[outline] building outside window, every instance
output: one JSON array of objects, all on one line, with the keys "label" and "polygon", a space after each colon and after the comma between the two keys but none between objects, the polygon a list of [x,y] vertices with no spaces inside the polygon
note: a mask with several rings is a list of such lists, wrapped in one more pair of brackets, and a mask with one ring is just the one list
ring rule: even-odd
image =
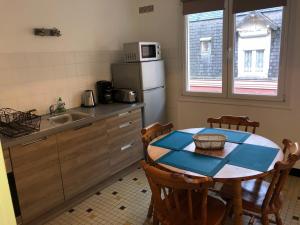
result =
[{"label": "building outside window", "polygon": [[[237,78],[252,79],[268,79],[269,75],[269,67],[271,52],[271,45],[272,33],[274,34],[279,28],[271,18],[276,16],[280,13],[279,9],[273,11],[267,10],[257,11],[242,13],[236,15],[236,49],[238,56],[237,61],[238,65]],[[272,52],[274,58],[280,52],[276,52]],[[279,75],[275,75],[276,71],[273,72],[274,77]],[[279,57],[277,57],[278,61],[279,64]],[[267,13],[271,15],[266,16]]]},{"label": "building outside window", "polygon": [[[188,16],[189,26],[188,25],[189,35],[189,71],[188,90],[197,92],[200,91],[216,93],[222,93],[222,65],[223,55],[222,51],[223,45],[222,39],[223,35],[223,11],[219,10],[215,11],[193,14]],[[199,39],[200,41],[200,53],[199,50]]]},{"label": "building outside window", "polygon": [[[284,18],[283,13],[284,7],[282,6],[240,12],[232,14],[233,22],[233,29],[226,23],[224,15],[226,11],[222,10],[210,11],[190,14],[186,16],[187,36],[187,73],[186,92],[211,93],[230,95],[233,94],[276,96],[278,95],[280,63],[283,26]],[[228,40],[233,40],[233,47],[232,51],[226,52],[224,46]],[[224,56],[233,58],[231,62],[224,60]],[[227,30],[228,35],[224,37],[224,30]],[[233,74],[226,74],[228,71]],[[225,74],[228,78],[224,79]],[[200,39],[200,48],[198,48]],[[209,55],[211,57],[204,57]],[[230,91],[228,87],[232,88]]]}]

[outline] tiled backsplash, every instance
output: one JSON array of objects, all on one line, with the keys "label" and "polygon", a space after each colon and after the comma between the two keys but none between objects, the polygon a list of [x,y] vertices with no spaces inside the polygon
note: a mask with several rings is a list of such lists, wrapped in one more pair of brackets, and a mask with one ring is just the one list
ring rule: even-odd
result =
[{"label": "tiled backsplash", "polygon": [[58,97],[61,97],[66,103],[67,108],[79,106],[81,102],[81,93],[87,89],[95,89],[95,82],[99,80],[111,79],[110,70],[110,64],[121,60],[121,51],[81,51],[79,52],[57,52],[35,53],[0,53],[0,108],[4,107],[8,107],[20,110],[28,110],[33,108],[37,109],[39,114],[43,114],[48,113],[48,109],[49,105],[56,103]]}]

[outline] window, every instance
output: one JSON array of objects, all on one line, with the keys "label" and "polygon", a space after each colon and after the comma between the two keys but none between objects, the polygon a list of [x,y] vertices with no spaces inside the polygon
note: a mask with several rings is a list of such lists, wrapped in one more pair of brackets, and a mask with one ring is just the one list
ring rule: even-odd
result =
[{"label": "window", "polygon": [[[246,98],[256,96],[261,96],[265,99],[283,99],[282,84],[284,83],[283,74],[280,67],[282,58],[281,45],[283,44],[284,26],[286,23],[284,13],[286,4],[286,0],[267,1],[268,0],[253,0],[249,5],[246,0],[206,0],[199,1],[193,0],[187,1],[183,0],[184,15],[186,13],[186,74],[185,93],[191,93],[229,97],[241,97]],[[200,39],[200,48],[197,46]],[[218,3],[223,2],[223,7]],[[208,3],[212,1],[213,5]],[[232,9],[231,13],[228,8]],[[207,5],[203,4],[207,1]]]},{"label": "window", "polygon": [[[244,50],[244,67],[243,72],[241,75],[239,72],[239,76],[241,76],[244,74],[248,75],[250,72],[253,76],[257,76],[256,75],[263,72],[264,66],[264,51],[266,50]],[[254,62],[255,62],[255,64],[251,63]],[[242,63],[241,61],[240,63]]]},{"label": "window", "polygon": [[245,51],[244,52],[244,72],[251,72],[252,68],[252,51],[247,50]]},{"label": "window", "polygon": [[201,55],[209,55],[211,52],[211,38],[209,37],[207,38],[200,38],[201,48]]},{"label": "window", "polygon": [[256,72],[263,72],[264,64],[264,50],[257,50],[256,53]]},{"label": "window", "polygon": [[[223,10],[217,10],[219,11],[208,12],[193,14],[188,16],[188,29],[189,33],[188,40],[189,45],[188,62],[188,81],[187,90],[191,92],[199,92],[222,93],[222,59],[223,57],[222,52],[223,44],[222,40],[223,32]],[[199,48],[197,48],[198,40],[200,40],[201,46],[199,55]],[[206,36],[210,33],[210,37]]]}]

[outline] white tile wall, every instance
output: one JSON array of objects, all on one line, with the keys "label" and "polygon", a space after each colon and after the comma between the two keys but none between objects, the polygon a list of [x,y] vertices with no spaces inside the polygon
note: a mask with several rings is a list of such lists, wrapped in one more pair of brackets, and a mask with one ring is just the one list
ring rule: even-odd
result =
[{"label": "white tile wall", "polygon": [[28,110],[33,108],[37,109],[39,114],[43,114],[48,113],[48,109],[49,105],[54,104],[58,97],[62,97],[66,104],[66,108],[76,107],[80,105],[81,99],[81,93],[86,89],[95,89],[95,81],[106,79],[111,79],[110,70],[110,64],[121,60],[121,51],[81,51],[79,52],[55,52],[33,53],[0,53],[0,108],[4,107],[8,107],[20,110]]}]

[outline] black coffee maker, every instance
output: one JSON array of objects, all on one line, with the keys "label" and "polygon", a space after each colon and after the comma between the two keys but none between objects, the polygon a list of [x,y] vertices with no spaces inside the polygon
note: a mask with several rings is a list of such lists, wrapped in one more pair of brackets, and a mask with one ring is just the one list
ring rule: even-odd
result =
[{"label": "black coffee maker", "polygon": [[112,91],[113,87],[112,86],[112,82],[103,80],[101,81],[96,82],[96,86],[98,99],[98,103],[107,104],[112,103]]}]

